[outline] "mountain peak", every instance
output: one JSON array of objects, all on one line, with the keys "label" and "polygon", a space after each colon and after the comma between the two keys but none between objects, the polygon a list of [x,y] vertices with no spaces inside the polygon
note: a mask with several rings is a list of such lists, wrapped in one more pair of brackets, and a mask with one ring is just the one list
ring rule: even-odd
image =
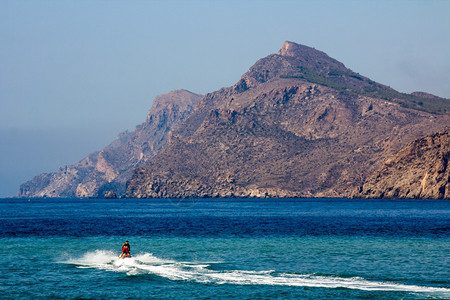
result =
[{"label": "mountain peak", "polygon": [[301,72],[306,72],[324,77],[328,76],[329,72],[341,74],[351,72],[340,62],[330,57],[325,53],[310,47],[288,41],[285,41],[277,54],[273,54],[259,60],[242,76],[240,81],[234,87],[236,91],[244,91],[248,89],[270,80],[275,80],[284,77],[299,77]]},{"label": "mountain peak", "polygon": [[177,89],[179,90],[174,90],[168,93],[156,96],[153,102],[153,104],[148,114],[148,116],[157,112],[158,111],[166,109],[170,106],[178,106],[180,109],[185,110],[189,107],[193,107],[200,99],[203,95],[196,94],[187,90],[181,89]]},{"label": "mountain peak", "polygon": [[331,68],[338,69],[346,69],[344,65],[338,61],[332,58],[325,53],[314,48],[307,46],[288,41],[285,41],[280,49],[277,54],[283,57],[289,57],[294,58],[296,62],[300,65],[312,67],[313,69],[317,69],[317,64],[327,65]]},{"label": "mountain peak", "polygon": [[311,51],[311,50],[315,51],[319,51],[313,48],[299,44],[293,42],[287,41],[285,41],[282,46],[282,48],[278,51],[278,55],[285,56],[291,56],[293,57],[298,56]]},{"label": "mountain peak", "polygon": [[154,106],[157,107],[163,106],[167,106],[167,104],[175,103],[179,105],[185,103],[192,104],[190,105],[195,104],[202,95],[196,94],[187,90],[183,89],[179,89],[177,90],[173,90],[168,93],[156,96],[154,100]]}]

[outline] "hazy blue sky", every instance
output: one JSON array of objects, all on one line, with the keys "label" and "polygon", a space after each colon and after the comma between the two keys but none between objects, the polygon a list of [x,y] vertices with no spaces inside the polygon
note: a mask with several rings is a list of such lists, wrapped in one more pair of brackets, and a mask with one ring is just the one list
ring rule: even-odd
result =
[{"label": "hazy blue sky", "polygon": [[185,89],[198,93],[207,93],[235,83],[257,59],[278,51],[284,41],[288,40],[314,47],[339,60],[354,71],[403,92],[426,91],[450,99],[450,1],[336,1],[132,1],[64,0],[44,1],[0,0],[0,197],[15,195],[21,183],[40,173],[53,171],[64,165],[75,163],[86,155],[109,144],[119,132],[132,128],[143,122],[155,96],[176,89]]}]

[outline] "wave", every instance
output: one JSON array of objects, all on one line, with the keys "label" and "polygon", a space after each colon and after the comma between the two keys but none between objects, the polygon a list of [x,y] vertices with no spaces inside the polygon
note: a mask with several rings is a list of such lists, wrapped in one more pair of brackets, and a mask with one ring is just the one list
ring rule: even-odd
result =
[{"label": "wave", "polygon": [[450,289],[446,288],[411,285],[388,282],[372,281],[359,277],[352,277],[348,278],[336,276],[329,276],[312,274],[280,273],[273,270],[260,271],[232,270],[226,270],[220,271],[208,269],[213,262],[207,263],[185,262],[163,259],[154,256],[150,253],[145,253],[124,259],[119,259],[117,254],[111,251],[97,250],[96,251],[87,253],[80,258],[67,260],[62,262],[63,263],[75,265],[79,268],[92,268],[117,272],[123,272],[129,275],[150,274],[171,280],[179,280],[192,281],[202,283],[252,285],[270,285],[327,288],[344,288],[368,291],[395,291],[425,293],[439,293],[446,297],[450,296]]}]

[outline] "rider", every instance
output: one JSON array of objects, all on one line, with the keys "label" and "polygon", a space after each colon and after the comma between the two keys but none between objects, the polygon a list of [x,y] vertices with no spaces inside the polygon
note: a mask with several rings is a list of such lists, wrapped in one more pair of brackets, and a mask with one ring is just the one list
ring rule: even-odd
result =
[{"label": "rider", "polygon": [[126,241],[122,246],[122,252],[121,257],[129,257],[131,256],[130,251],[130,245],[128,241]]}]

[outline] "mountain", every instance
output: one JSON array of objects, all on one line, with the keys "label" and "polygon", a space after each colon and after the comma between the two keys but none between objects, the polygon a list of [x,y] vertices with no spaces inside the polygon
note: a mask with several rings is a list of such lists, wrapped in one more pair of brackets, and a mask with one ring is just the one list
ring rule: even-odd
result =
[{"label": "mountain", "polygon": [[126,197],[343,197],[350,196],[355,187],[362,185],[367,177],[380,167],[383,161],[394,154],[410,141],[439,130],[450,125],[450,100],[432,96],[426,93],[404,94],[371,80],[348,69],[342,63],[315,49],[290,42],[285,42],[279,52],[259,60],[241,78],[234,86],[205,95],[181,125],[172,130],[167,146],[148,162],[137,169],[127,184]]},{"label": "mountain", "polygon": [[417,139],[403,148],[394,156],[383,163],[382,167],[366,180],[365,184],[352,196],[359,198],[410,198],[433,199],[450,199],[450,168],[448,165],[450,158],[450,128],[436,133],[429,136]]},{"label": "mountain", "polygon": [[90,154],[78,163],[60,168],[57,172],[41,174],[21,185],[18,197],[103,197],[106,193],[108,197],[125,193],[126,183],[133,173],[134,169],[149,161],[152,157],[156,155],[167,142],[170,130],[180,124],[191,112],[202,96],[183,90],[177,90],[156,97],[144,123],[136,127],[135,132],[123,132],[109,145],[100,151]]}]

